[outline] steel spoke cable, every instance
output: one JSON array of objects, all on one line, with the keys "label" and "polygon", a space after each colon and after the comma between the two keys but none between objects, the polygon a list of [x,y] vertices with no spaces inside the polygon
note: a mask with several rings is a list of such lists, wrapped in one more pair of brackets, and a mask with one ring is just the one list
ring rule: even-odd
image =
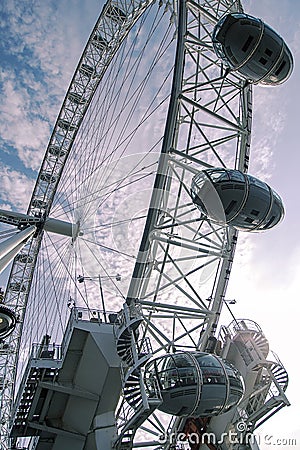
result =
[{"label": "steel spoke cable", "polygon": [[[75,280],[73,275],[70,271],[68,266],[66,266],[66,265],[62,259],[61,260],[61,256],[58,251],[57,253],[58,257],[61,261],[63,265],[66,270],[66,272],[71,279],[73,280],[74,284],[74,286],[78,286],[76,284],[76,280]],[[80,295],[87,308],[89,309],[89,306],[84,297],[81,293],[79,289],[77,287],[77,292],[81,294]],[[49,237],[50,241],[52,241],[51,238],[50,234]],[[55,247],[54,245],[54,248],[56,251]]]},{"label": "steel spoke cable", "polygon": [[[110,77],[112,77],[113,83],[112,87],[116,84],[120,77],[121,70],[127,59],[127,64],[125,67],[125,72],[123,76],[123,81],[120,85],[119,89],[116,93],[114,88],[110,89],[110,103],[113,107],[112,112],[108,113],[111,109],[110,106],[104,104],[103,109],[106,113],[104,116],[104,120],[98,125],[99,133],[102,137],[105,129],[111,129],[111,124],[106,125],[108,120],[109,114],[112,118],[115,114],[115,112],[121,96],[123,83],[124,85],[128,75],[128,78],[134,66],[131,62],[133,53],[136,47],[138,33],[137,32],[134,40],[124,58],[123,58],[121,53],[118,71],[116,74],[110,71]],[[143,22],[142,20],[139,27],[140,32]],[[125,46],[123,43],[123,54],[125,51]],[[112,84],[107,82],[107,88]],[[104,100],[108,101],[108,96],[106,96]],[[98,102],[99,106],[102,103]],[[108,148],[110,146],[105,146]],[[120,109],[122,110],[122,106]],[[113,66],[116,67],[116,65]],[[128,91],[129,94],[129,88]]]},{"label": "steel spoke cable", "polygon": [[83,241],[87,243],[90,243],[99,247],[105,250],[116,253],[122,256],[124,256],[128,258],[136,260],[136,256],[128,254],[117,249],[112,248],[98,242],[96,242],[86,238],[82,238],[82,242]]},{"label": "steel spoke cable", "polygon": [[[95,257],[97,261],[106,275],[110,280],[123,299],[125,299],[125,296],[119,288],[115,282],[108,273],[107,271],[101,262],[98,258],[96,254]],[[89,245],[88,241],[85,241],[86,244],[88,248],[90,248]],[[91,253],[93,253],[92,251],[91,249]]]},{"label": "steel spoke cable", "polygon": [[[114,127],[112,122],[110,122],[109,127],[106,128],[110,130],[111,137],[117,135],[116,127],[121,116],[123,111],[126,107],[131,98],[133,98],[139,87],[136,88],[136,91],[133,92],[129,98],[129,92],[130,92],[133,81],[136,77],[137,72],[147,45],[150,40],[151,34],[152,34],[153,24],[152,24],[151,28],[148,34],[148,37],[139,55],[136,59],[132,65],[131,60],[133,53],[133,51],[130,56],[125,74],[125,80],[126,82],[126,73],[133,73],[131,81],[124,98],[122,102],[119,107],[120,112],[122,113],[116,116],[117,120]],[[112,111],[111,118],[114,118],[114,112],[118,102],[114,102],[114,110]],[[111,147],[110,140],[108,143],[104,143],[104,145],[107,149]],[[121,90],[125,82],[121,84]],[[155,22],[155,18],[153,22]],[[158,15],[158,10],[157,13]]]},{"label": "steel spoke cable", "polygon": [[[39,264],[41,276],[37,279],[36,285],[38,286],[38,289],[36,290],[34,299],[32,303],[37,303],[38,307],[35,313],[34,311],[31,319],[33,323],[38,322],[38,318],[42,315],[39,310],[39,306],[41,303],[42,299],[50,305],[51,305],[51,288],[52,286],[51,281],[53,281],[51,277],[49,279],[49,270],[54,271],[59,263],[59,260],[55,261],[53,255],[50,260],[49,258],[47,265],[45,255],[41,255],[39,259]],[[43,290],[50,282],[51,286],[48,286],[49,291],[46,296]],[[63,255],[68,251],[65,249],[64,253],[59,253]],[[48,252],[48,250],[46,247],[46,256]],[[51,261],[51,264],[48,263]],[[37,317],[34,316],[37,314]]]},{"label": "steel spoke cable", "polygon": [[[107,112],[110,108],[109,103],[113,106],[114,100],[117,104],[116,100],[118,96],[118,92],[114,88],[117,84],[120,77],[120,72],[128,59],[127,66],[125,69],[125,78],[129,67],[130,67],[131,56],[134,51],[139,33],[145,20],[147,15],[149,14],[149,9],[146,14],[142,16],[142,20],[140,22],[139,27],[134,39],[129,48],[125,54],[126,46],[124,43],[121,48],[122,49],[118,53],[119,67],[117,68],[116,62],[110,66],[108,73],[111,80],[112,78],[112,83],[107,81],[108,77],[102,84],[106,88],[106,92],[104,96],[103,108],[102,109]],[[99,133],[103,134],[102,133],[103,128],[109,114],[105,114],[103,124],[98,123],[97,128],[99,129]],[[95,102],[94,103],[94,108],[97,107],[99,112],[101,102]],[[94,115],[93,110],[89,110],[93,113],[89,116]],[[102,93],[103,89],[102,89],[97,91]],[[100,105],[98,107],[97,103]]]},{"label": "steel spoke cable", "polygon": [[[51,302],[52,308],[55,309],[55,317],[59,319],[59,324],[55,321],[50,322],[56,327],[60,327],[61,333],[63,333],[65,323],[64,325],[62,318],[63,313],[62,311],[63,307],[63,303],[61,299],[60,293],[65,290],[61,288],[60,284],[65,282],[69,277],[60,276],[59,278],[57,271],[55,274],[51,263],[49,266],[49,270],[50,282],[52,282],[52,287],[51,292],[52,290]],[[67,260],[66,264],[69,268],[70,257],[70,253],[66,251],[69,257]],[[46,252],[49,261],[49,252],[47,247]],[[62,275],[65,273],[62,269]],[[51,334],[52,330],[49,330]],[[63,254],[62,258],[65,256]],[[47,323],[44,324],[47,326]],[[46,296],[45,294],[45,298],[47,298]]]},{"label": "steel spoke cable", "polygon": [[[143,179],[147,178],[155,173],[154,171],[146,174],[140,177],[125,184],[122,184],[115,188],[111,189],[115,184],[126,181],[129,176],[135,176],[147,169],[157,164],[156,162],[144,167],[137,171],[132,174],[129,171],[129,174],[125,176],[120,180],[115,181],[112,183],[101,187],[101,189],[98,189],[85,196],[81,198],[79,203],[76,199],[72,202],[68,201],[68,206],[70,207],[69,212],[72,206],[80,206],[81,202],[87,203],[95,201],[94,195],[99,194],[104,190],[112,189],[110,192],[116,192],[119,190],[138,182]],[[65,207],[62,212],[68,211]],[[57,219],[60,215],[54,214]],[[51,212],[55,213],[55,209]],[[99,200],[102,198],[98,196]],[[90,196],[92,198],[89,200]]]},{"label": "steel spoke cable", "polygon": [[[74,192],[78,189],[78,188],[79,187],[74,185],[74,190],[68,194],[68,197],[70,197],[73,193]],[[57,201],[55,201],[54,204],[53,210],[55,210],[55,206],[57,208],[61,208],[61,204],[56,205]],[[95,169],[95,172],[103,163],[102,161]],[[94,173],[90,173],[87,178],[91,177],[95,174]],[[154,145],[156,146],[158,145],[162,138],[160,138],[160,140]],[[149,153],[151,152],[154,147],[154,146],[147,152]],[[85,183],[86,180],[84,180],[83,179],[82,184]],[[125,177],[124,176],[122,180],[124,180],[127,178]],[[103,189],[105,189],[105,186],[103,186]],[[145,120],[149,118],[147,116],[147,118]],[[99,191],[101,191],[100,189]],[[146,156],[145,157],[146,159]],[[92,196],[92,193],[91,194]]]},{"label": "steel spoke cable", "polygon": [[[161,137],[159,141],[161,141],[162,138]],[[127,147],[129,144],[128,142]],[[124,149],[123,153],[125,151]],[[135,129],[134,132],[136,131]],[[156,143],[156,145],[157,145],[157,144]],[[150,152],[150,151],[149,150],[149,152]],[[116,163],[117,163],[117,162],[116,161]]]},{"label": "steel spoke cable", "polygon": [[[126,180],[127,178],[130,174],[129,172],[129,175],[124,176],[120,181],[120,183]],[[147,153],[137,164],[137,165],[141,163],[147,156]],[[162,138],[160,138],[160,140],[154,145],[158,145],[159,141],[160,142]],[[152,148],[147,152],[149,153],[151,152],[153,148]],[[106,189],[106,186],[103,186],[103,189]],[[60,208],[62,206],[60,205],[56,206]],[[134,170],[134,168],[130,169],[133,170]],[[144,168],[140,169],[143,170],[143,169]],[[111,193],[108,194],[111,195]]]},{"label": "steel spoke cable", "polygon": [[96,231],[98,230],[99,232],[104,230],[107,228],[115,227],[116,226],[127,224],[132,222],[141,220],[146,218],[147,217],[146,215],[142,215],[137,217],[131,218],[126,219],[115,222],[113,222],[102,224],[97,225],[99,226],[89,228],[85,228],[85,231],[91,231],[89,230]]},{"label": "steel spoke cable", "polygon": [[[92,123],[92,127],[88,131],[88,135],[92,135],[90,139],[95,141],[95,143],[99,142],[99,136],[102,136],[103,132],[103,122],[101,125],[101,120],[93,120],[94,117],[103,117],[103,112],[101,116],[101,109],[107,113],[104,116],[104,123],[106,122],[108,115],[109,108],[108,104],[109,100],[112,104],[112,98],[115,91],[115,87],[120,76],[119,71],[120,73],[120,65],[118,69],[115,74],[114,71],[110,69],[110,76],[113,82],[108,82],[106,79],[106,94],[104,97],[104,102],[96,101],[101,93],[102,96],[102,91],[98,88],[99,95],[95,99],[93,103],[93,108],[90,112],[88,117]],[[103,159],[102,152],[101,150],[99,154],[99,147],[97,152],[93,151],[90,155],[88,160],[84,166],[84,170],[83,172],[82,179],[85,179],[87,174],[93,171],[93,167],[94,167],[96,163],[96,159]],[[84,138],[81,142],[87,141],[88,145],[88,149],[90,146],[89,139]],[[86,186],[84,185],[85,190],[90,190],[90,183]],[[122,46],[121,53],[121,57],[125,50],[125,46]],[[117,64],[115,63],[111,69],[117,69]],[[81,136],[85,136],[85,131],[83,128]],[[120,59],[119,65],[123,63],[123,58]],[[97,147],[94,143],[92,148],[96,149]],[[95,109],[95,112],[92,110]]]},{"label": "steel spoke cable", "polygon": [[[118,76],[117,78],[116,74],[114,74],[113,79],[116,80],[117,80]],[[105,83],[105,85],[110,86],[110,83]],[[115,92],[113,91],[115,90],[111,89],[112,94]],[[114,68],[116,66],[115,63],[112,67]],[[105,99],[109,98],[108,97],[106,94]],[[87,146],[89,147],[89,142],[87,142]],[[97,108],[97,104],[95,106],[94,104],[94,108],[96,106]],[[122,60],[121,63],[123,63]],[[90,114],[89,114],[90,116],[92,115]],[[104,116],[107,117],[107,115]],[[81,128],[85,129],[82,127],[81,127]],[[106,109],[107,111],[107,106]],[[91,112],[91,109],[90,110]],[[94,121],[93,122],[94,124]],[[84,124],[83,125],[84,127]],[[82,141],[83,143],[83,140]]]},{"label": "steel spoke cable", "polygon": [[[147,81],[148,80],[150,76],[150,72],[149,71],[147,75],[144,79],[143,82],[140,87],[141,90],[138,97],[136,99],[131,107],[130,113],[127,118],[126,121],[126,123],[124,123],[123,127],[116,142],[116,145],[117,147],[124,143],[126,138],[124,138],[124,132],[127,128],[127,123],[128,121],[128,124],[131,119],[135,110],[137,102],[141,96],[145,88]],[[152,62],[153,68],[156,63],[157,62],[153,63]],[[122,138],[123,140],[123,141],[121,140]],[[148,109],[149,110],[150,106]]]},{"label": "steel spoke cable", "polygon": [[[52,284],[49,282],[52,280],[48,276],[49,270],[55,271],[60,262],[58,259],[56,261],[54,256],[51,256],[46,265],[46,259],[44,254],[40,256],[39,261],[37,266],[42,274],[40,277],[38,272],[36,276],[37,278],[35,285],[38,287],[35,291],[34,297],[32,303],[33,304],[37,303],[39,307],[41,303],[42,299],[50,305],[51,305],[51,292]],[[38,314],[37,318],[35,318],[35,313],[34,311],[30,319],[34,322],[38,322],[39,312],[37,308]],[[50,286],[48,286],[49,292],[46,293],[42,290],[50,283]],[[62,253],[60,250],[60,254],[64,255],[67,251],[67,249]],[[46,254],[48,253],[48,249],[46,247]],[[48,263],[51,261],[51,264]]]},{"label": "steel spoke cable", "polygon": [[122,178],[125,180],[126,178],[127,177]]}]

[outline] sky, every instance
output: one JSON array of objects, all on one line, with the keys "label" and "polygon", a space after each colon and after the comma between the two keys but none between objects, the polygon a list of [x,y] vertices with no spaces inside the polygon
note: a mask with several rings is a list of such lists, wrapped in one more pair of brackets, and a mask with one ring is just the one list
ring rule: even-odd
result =
[{"label": "sky", "polygon": [[[297,445],[272,445],[269,441],[261,442],[261,449],[283,448],[288,449],[300,448],[300,390],[297,384],[300,367],[298,345],[300,273],[299,206],[299,196],[296,182],[299,178],[300,155],[298,149],[299,104],[300,100],[299,79],[300,3],[294,0],[243,0],[245,12],[262,18],[285,38],[292,51],[295,62],[294,71],[289,81],[280,87],[254,87],[252,142],[249,172],[265,180],[283,197],[286,213],[284,221],[277,227],[266,233],[240,236],[227,297],[236,299],[237,303],[231,307],[236,317],[253,319],[259,323],[270,343],[270,347],[278,354],[290,376],[290,384],[286,394],[293,406],[285,408],[265,424],[259,431],[262,440],[271,435],[279,439],[297,439]],[[104,2],[93,0],[67,0],[57,1],[27,0],[2,0],[0,7],[0,163],[1,181],[0,208],[26,210],[41,161],[56,117],[66,90],[85,44]],[[5,284],[6,271],[0,278],[1,285]]]}]

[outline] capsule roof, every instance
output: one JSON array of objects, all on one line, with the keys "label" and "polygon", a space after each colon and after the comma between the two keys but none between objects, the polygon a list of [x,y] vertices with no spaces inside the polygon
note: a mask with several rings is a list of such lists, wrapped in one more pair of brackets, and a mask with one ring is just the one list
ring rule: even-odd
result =
[{"label": "capsule roof", "polygon": [[212,38],[214,48],[217,54],[230,69],[237,71],[245,78],[251,82],[272,85],[281,84],[289,78],[293,69],[293,58],[291,52],[282,37],[268,25],[258,18],[248,15],[240,13],[233,13],[225,16],[219,21],[215,27]]}]

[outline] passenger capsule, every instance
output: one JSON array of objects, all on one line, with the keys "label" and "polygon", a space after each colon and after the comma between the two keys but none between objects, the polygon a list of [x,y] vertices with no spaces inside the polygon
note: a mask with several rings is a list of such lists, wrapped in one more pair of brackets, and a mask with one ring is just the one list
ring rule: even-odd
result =
[{"label": "passenger capsule", "polygon": [[254,177],[236,170],[218,168],[203,170],[193,178],[191,190],[191,195],[194,203],[202,213],[209,217],[214,222],[225,225],[229,225],[237,229],[247,231],[260,231],[272,228],[281,221],[284,215],[284,209],[282,201],[279,195],[265,183]]},{"label": "passenger capsule", "polygon": [[89,79],[90,79],[94,76],[96,72],[94,68],[95,67],[90,66],[86,64],[82,64],[80,68],[79,67],[79,71],[81,74]]},{"label": "passenger capsule", "polygon": [[17,292],[22,293],[26,292],[26,286],[19,282],[13,282],[9,284],[9,290],[13,292]]},{"label": "passenger capsule", "polygon": [[3,305],[0,305],[0,339],[2,339],[6,337],[14,330],[16,323],[16,317],[14,312],[8,308]]},{"label": "passenger capsule", "polygon": [[58,121],[58,127],[66,131],[70,131],[71,132],[77,129],[77,125],[72,124],[72,123],[65,119],[61,119],[59,120]]},{"label": "passenger capsule", "polygon": [[16,261],[17,261],[23,264],[31,264],[33,262],[33,258],[32,256],[25,253],[20,253],[15,256]]},{"label": "passenger capsule", "polygon": [[237,369],[227,362],[212,354],[201,352],[177,352],[179,353],[165,355],[152,361],[146,365],[144,378],[147,391],[149,396],[155,393],[155,382],[158,382],[159,387],[162,399],[162,404],[157,408],[164,412],[178,416],[214,416],[228,411],[234,406],[238,404],[242,398],[244,393],[244,386],[242,378]]},{"label": "passenger capsule", "polygon": [[213,32],[212,41],[216,53],[230,69],[237,71],[245,78],[251,82],[256,83],[261,83],[269,85],[276,85],[282,83],[288,79],[293,69],[293,57],[283,38],[269,26],[260,19],[245,14],[237,13],[233,13],[225,16],[217,23]]},{"label": "passenger capsule", "polygon": [[78,93],[74,92],[70,92],[68,95],[68,99],[73,103],[77,104],[78,105],[82,105],[86,104],[87,100],[86,99],[83,95],[81,95]]},{"label": "passenger capsule", "polygon": [[49,172],[42,172],[40,178],[43,181],[49,183],[54,183],[56,181],[57,177],[53,175]]},{"label": "passenger capsule", "polygon": [[108,44],[106,40],[100,35],[97,35],[97,34],[93,36],[92,43],[97,49],[102,51],[103,50],[107,47]]}]

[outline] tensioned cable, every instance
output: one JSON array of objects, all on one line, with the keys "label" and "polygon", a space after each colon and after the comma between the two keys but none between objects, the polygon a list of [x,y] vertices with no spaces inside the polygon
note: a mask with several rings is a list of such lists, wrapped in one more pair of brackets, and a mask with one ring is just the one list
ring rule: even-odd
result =
[{"label": "tensioned cable", "polygon": [[[92,111],[92,108],[96,108],[98,106],[96,102],[94,101],[91,105],[88,112],[90,111]],[[81,128],[82,129],[84,130],[87,126],[86,120],[82,125]],[[108,86],[107,90],[109,88],[110,84],[111,83],[104,83]],[[117,80],[117,77],[115,73],[114,80]],[[112,67],[113,68],[115,67],[115,63],[114,65],[111,65],[110,68]],[[89,142],[86,142],[86,145],[89,146]],[[81,141],[81,146],[83,145],[83,141]],[[81,151],[81,154],[84,154],[84,151]],[[89,114],[89,116],[91,116],[91,112]],[[92,125],[94,125],[94,119]],[[106,106],[106,111],[107,109],[107,104]],[[107,98],[107,95],[104,97]],[[94,151],[92,152],[95,152],[95,148]],[[91,157],[91,155],[88,156]],[[122,64],[122,61],[121,62]],[[80,152],[80,149],[79,150]],[[78,168],[77,169],[78,171]]]},{"label": "tensioned cable", "polygon": [[[62,303],[59,299],[57,291],[60,291],[60,289],[56,289],[57,279],[57,274],[54,275],[52,266],[50,264],[49,266],[50,277],[51,279],[53,288],[52,290],[53,294],[52,299],[54,296],[54,306],[56,306],[57,313],[56,315],[59,319],[61,330],[64,330],[64,325],[62,319],[62,313],[60,308],[61,308],[60,304]],[[47,251],[48,260],[50,261],[48,249],[47,247],[46,253]],[[69,268],[70,253],[69,255],[69,260],[67,261],[67,265]],[[55,321],[55,326],[59,326],[58,325]],[[61,277],[61,280],[63,280],[63,277]],[[47,327],[47,322],[46,325]]]},{"label": "tensioned cable", "polygon": [[[108,73],[106,83],[107,89],[106,96],[104,96],[104,100],[103,109],[106,112],[103,117],[103,113],[100,121],[98,121],[97,128],[98,132],[97,135],[96,142],[100,142],[98,136],[103,136],[105,128],[110,129],[109,125],[105,126],[108,120],[109,114],[108,114],[113,104],[113,109],[110,115],[113,116],[115,115],[115,110],[121,95],[123,85],[126,81],[128,69],[129,69],[133,52],[137,41],[137,34],[128,51],[124,56],[126,45],[124,44],[122,45],[122,49],[119,53],[120,56],[116,58],[115,63],[111,67],[111,69]],[[117,82],[119,79],[123,64],[125,64],[127,58],[127,63],[123,77],[123,82],[120,87],[116,93],[114,87],[117,86]],[[101,102],[95,100],[94,104],[97,109],[98,113],[96,116],[91,114],[91,117],[97,117],[101,108]],[[143,22],[142,20],[138,31],[140,31]],[[109,77],[113,82],[108,82]],[[119,66],[117,69],[117,59]],[[113,87],[109,90],[109,86]],[[88,172],[91,172],[90,167]],[[129,96],[129,89],[127,94]],[[93,119],[93,125],[95,122]],[[100,89],[98,92],[100,93]],[[88,187],[90,188],[90,184]],[[99,93],[98,96],[99,99]],[[95,155],[96,158],[96,152]]]},{"label": "tensioned cable", "polygon": [[125,256],[131,259],[136,259],[136,256],[128,254],[119,250],[104,245],[86,238],[82,238],[82,241],[92,243],[92,244],[97,246],[105,250],[107,250],[116,253],[120,255]]},{"label": "tensioned cable", "polygon": [[[38,257],[37,265],[38,271],[35,276],[35,281],[34,285],[36,288],[34,293],[34,297],[31,296],[31,300],[29,304],[37,306],[32,313],[28,320],[30,319],[31,323],[35,324],[39,323],[39,317],[43,317],[40,310],[41,300],[44,299],[43,301],[49,305],[51,305],[51,291],[44,292],[47,284],[49,289],[51,289],[52,284],[48,284],[52,277],[49,278],[49,271],[54,271],[60,262],[58,258],[55,259],[54,256],[49,257],[48,247],[44,247]],[[65,248],[63,253],[61,253],[60,248],[56,249],[58,255],[63,255],[67,253],[67,249]],[[52,265],[51,267],[50,261],[52,261]],[[43,254],[45,250],[45,254]]]},{"label": "tensioned cable", "polygon": [[[64,266],[68,275],[68,277],[69,275],[74,282],[75,282],[73,275],[71,274],[69,269],[65,264],[63,260],[62,259],[61,261]],[[88,307],[88,304],[85,299],[82,295],[83,294],[79,293],[81,294],[82,301],[83,300],[87,307]],[[60,255],[59,254],[58,252],[58,257],[61,259]],[[52,241],[50,235],[49,236],[50,241]],[[78,292],[81,292],[79,291],[78,289]],[[54,247],[55,249],[55,246]],[[75,284],[76,286],[76,283]]]},{"label": "tensioned cable", "polygon": [[[143,159],[147,157],[147,154],[151,153],[154,148],[161,142],[162,138],[160,138],[148,151]],[[60,204],[56,205],[55,204],[52,211],[51,212],[51,216],[56,209],[57,208],[62,208],[62,205]],[[68,196],[64,196],[67,198],[68,198],[76,191],[78,187],[76,186],[74,186],[74,190],[69,193]],[[60,215],[56,215],[57,218],[61,216],[62,215],[64,211],[68,211],[68,210],[62,209],[62,213]],[[130,175],[126,175],[120,180],[122,181],[126,180],[126,178]],[[95,171],[104,163],[102,162],[96,167]],[[106,190],[106,186],[101,189],[100,189],[96,192],[101,192],[101,190],[105,188]],[[92,177],[93,175],[94,174],[90,174],[89,177]],[[86,181],[84,180],[83,179],[82,184]],[[72,208],[70,208],[69,210],[70,212]],[[139,163],[143,161],[141,160],[140,160]],[[93,195],[93,193],[89,194],[92,195]],[[145,118],[148,119],[148,118],[149,117]],[[134,169],[133,167],[132,171]]]},{"label": "tensioned cable", "polygon": [[[120,185],[116,188],[112,189],[110,193],[114,193],[121,189],[122,189],[140,181],[141,180],[146,178],[154,174],[156,172],[154,171],[144,175],[125,184]],[[94,195],[102,192],[104,188],[103,186],[102,188],[94,191],[84,197],[80,199],[80,202],[88,203],[91,202],[95,202],[95,197],[88,201],[89,197],[93,197]],[[125,176],[119,180],[115,181],[115,182],[105,186],[105,189],[108,189],[118,183],[123,182],[127,179],[128,175]],[[131,175],[129,176],[134,176],[140,173],[145,169],[157,164],[156,162],[145,167]],[[76,199],[72,202],[68,202],[68,206],[72,206],[76,205],[79,208],[80,204]],[[56,219],[57,218],[61,216],[55,214]],[[65,209],[62,211],[64,212],[69,210]],[[97,197],[97,199],[100,198],[101,197]],[[70,209],[69,211],[71,211],[71,207]]]},{"label": "tensioned cable", "polygon": [[115,222],[107,223],[103,224],[99,224],[98,226],[89,228],[85,228],[85,232],[90,230],[92,231],[97,230],[102,231],[106,229],[107,228],[111,228],[117,226],[126,224],[143,219],[144,219],[148,216],[144,215],[142,216],[136,217],[122,220]]},{"label": "tensioned cable", "polygon": [[[152,147],[148,152],[149,154],[151,151],[154,147],[154,146],[159,145],[157,144],[161,141],[161,137],[160,140],[155,144]],[[144,119],[143,120],[143,121],[148,119],[150,116],[152,114],[156,111],[154,109],[152,113]],[[95,169],[95,171],[103,164],[103,160]],[[136,131],[140,125],[134,130],[133,131],[132,133]],[[93,174],[92,173],[88,176],[91,177]],[[75,187],[73,192],[74,192],[76,188],[77,190],[77,187]],[[159,106],[157,107],[161,106],[162,102]],[[82,183],[83,183],[86,181],[84,180]],[[69,196],[72,194],[67,195]],[[126,179],[125,176],[124,179]]]},{"label": "tensioned cable", "polygon": [[[137,38],[140,33],[141,28],[147,17],[150,13],[150,7],[141,18],[138,30],[137,30],[135,38],[127,51],[125,55],[126,46],[122,45],[121,49],[118,53],[119,57],[116,55],[114,59],[114,64],[110,64],[109,69],[110,76],[114,82],[112,84],[107,82],[102,82],[100,87],[102,92],[105,87],[105,92],[103,106],[103,111],[108,111],[109,107],[109,103],[113,103],[111,99],[116,95],[115,91],[114,86],[116,86],[119,78],[119,72],[127,58],[128,62],[127,66],[129,68],[131,56],[129,59],[128,57],[134,50]],[[99,113],[100,106],[95,100],[89,109],[89,116],[95,117],[94,110],[97,109]],[[98,122],[97,127],[100,133],[101,127],[101,122]],[[88,123],[84,123],[83,133],[88,125]],[[90,143],[91,142],[87,141],[87,148],[90,148]],[[115,62],[119,60],[119,66],[117,69],[117,63]],[[95,126],[97,122],[93,121],[93,125]],[[106,114],[104,117],[104,121],[107,116]],[[106,77],[107,79],[107,72]]]},{"label": "tensioned cable", "polygon": [[[39,318],[45,319],[43,315],[39,309],[43,301],[46,304],[51,306],[51,290],[52,284],[50,283],[51,277],[49,277],[49,271],[54,271],[59,263],[52,255],[50,259],[47,258],[47,252],[48,254],[48,258],[50,257],[47,249],[45,253],[43,248],[43,254],[40,254],[38,259],[37,264],[38,271],[35,276],[36,279],[34,285],[36,288],[34,293],[34,297],[31,296],[31,300],[29,303],[34,306],[34,305],[38,305],[37,306],[32,313],[28,319],[34,324],[39,323]],[[52,268],[50,268],[49,261],[52,260]],[[68,251],[65,249],[64,254]],[[46,291],[46,286],[48,286]]]},{"label": "tensioned cable", "polygon": [[[110,279],[110,280],[123,299],[125,299],[125,296],[121,291],[117,285],[114,281],[110,276],[100,261],[95,254],[95,257],[97,261],[105,273]],[[85,241],[88,248],[89,248],[88,241]]]},{"label": "tensioned cable", "polygon": [[[145,84],[145,80],[150,74],[153,71],[149,69],[146,75],[141,82],[137,87],[134,92],[129,95],[131,88],[136,77],[138,72],[139,67],[144,55],[145,49],[150,41],[152,35],[162,19],[161,17],[158,24],[154,25],[158,14],[158,9],[156,15],[152,22],[148,35],[138,57],[135,56],[135,59],[131,65],[131,60],[133,56],[133,51],[130,56],[125,73],[125,80],[123,80],[120,91],[117,98],[121,100],[120,110],[121,114],[115,115],[117,103],[113,97],[112,101],[113,109],[110,115],[110,120],[105,129],[110,131],[110,138],[107,143],[107,139],[108,133],[104,134],[105,138],[103,144],[103,148],[110,149],[112,136],[116,136],[117,126],[120,120],[122,113],[123,110],[125,110],[130,101],[141,88]],[[121,90],[126,81],[126,76],[127,70],[129,75],[132,71],[132,78],[130,83],[128,87],[126,86],[127,91],[123,99],[121,99]],[[129,123],[129,120],[127,116],[126,121],[122,121],[123,129],[127,129],[127,123]],[[118,132],[118,139],[113,138],[116,142],[115,146],[117,145],[119,140],[122,135],[122,130]],[[107,113],[105,115],[105,119],[109,117]],[[163,40],[166,39],[166,32]],[[158,59],[158,50],[156,53]],[[103,139],[103,131],[101,134]]]}]

